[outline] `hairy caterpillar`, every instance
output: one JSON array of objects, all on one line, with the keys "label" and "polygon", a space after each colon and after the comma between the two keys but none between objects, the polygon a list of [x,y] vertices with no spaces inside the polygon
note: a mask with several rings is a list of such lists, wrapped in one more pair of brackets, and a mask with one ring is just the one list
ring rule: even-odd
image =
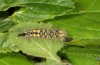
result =
[{"label": "hairy caterpillar", "polygon": [[52,30],[40,29],[34,29],[20,34],[18,36],[33,37],[40,38],[64,38],[66,34],[65,33],[64,31],[58,30]]}]

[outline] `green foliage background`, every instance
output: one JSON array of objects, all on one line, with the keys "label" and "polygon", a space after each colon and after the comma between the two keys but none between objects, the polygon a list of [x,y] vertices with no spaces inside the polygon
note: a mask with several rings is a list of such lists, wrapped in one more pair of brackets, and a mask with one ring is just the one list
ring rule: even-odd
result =
[{"label": "green foliage background", "polygon": [[[71,65],[69,64],[76,65],[99,65],[100,63],[100,18],[99,20],[100,14],[100,1],[98,0],[0,0],[0,65],[19,65],[17,64],[24,65],[67,65],[65,64]],[[64,42],[60,41],[57,39],[42,39],[18,37],[18,35],[19,33],[27,31],[27,30],[36,29],[36,28],[51,29],[60,29],[66,32],[67,36],[65,37],[70,38],[72,38],[73,39],[69,42]],[[46,59],[46,61],[38,63],[28,57],[28,55],[36,57],[41,57]],[[61,59],[62,55],[67,61],[63,62],[65,61]],[[20,51],[25,54],[23,54],[19,53]],[[60,54],[58,57],[59,52]]]}]

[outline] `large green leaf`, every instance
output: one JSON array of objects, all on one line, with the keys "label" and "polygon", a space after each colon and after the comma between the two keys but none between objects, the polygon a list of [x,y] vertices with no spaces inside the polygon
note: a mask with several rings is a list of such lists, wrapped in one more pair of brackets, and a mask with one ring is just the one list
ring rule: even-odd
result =
[{"label": "large green leaf", "polygon": [[21,23],[11,29],[9,33],[9,38],[8,40],[10,41],[8,41],[11,45],[15,45],[17,47],[24,53],[25,53],[29,55],[41,57],[46,58],[46,62],[40,63],[42,65],[52,65],[50,64],[55,65],[65,65],[65,63],[62,63],[59,57],[58,55],[57,57],[57,53],[63,46],[63,42],[57,38],[58,39],[51,39],[53,38],[48,39],[47,37],[47,39],[43,38],[29,37],[22,37],[18,36],[18,35],[27,31],[29,31],[35,29],[45,29],[49,30],[54,29],[58,29],[55,27],[53,27],[53,25],[49,23],[45,24],[46,23],[37,23],[29,22],[27,23]]},{"label": "large green leaf", "polygon": [[73,65],[99,65],[100,63],[100,47],[88,47],[84,48],[78,47],[69,47],[62,49],[62,52],[66,58],[68,58]]},{"label": "large green leaf", "polygon": [[29,59],[22,55],[18,53],[8,53],[6,54],[0,53],[0,65],[35,65],[30,61],[29,60]]},{"label": "large green leaf", "polygon": [[40,4],[38,5],[43,4],[52,5],[56,5],[60,6],[69,7],[73,8],[74,6],[73,7],[73,2],[70,0],[54,0],[56,1],[50,0],[20,0],[22,1],[18,0],[8,0],[10,1],[6,0],[0,0],[1,1],[0,4],[0,10],[3,11],[7,10],[9,8],[14,6],[18,6],[23,5],[29,3],[33,3],[33,5],[36,4]]},{"label": "large green leaf", "polygon": [[[89,0],[80,0],[76,2],[76,8],[72,15],[67,16],[59,17],[54,20],[48,22],[52,22],[55,26],[58,25],[56,26],[61,25],[63,29],[64,27],[67,33],[68,33],[68,37],[72,37],[73,39],[73,41],[69,44],[75,45],[79,45],[84,46],[89,45],[100,46],[100,18],[99,20],[100,13],[99,2],[100,4],[99,0],[93,0],[95,1]],[[75,10],[78,14],[74,14]]]},{"label": "large green leaf", "polygon": [[7,10],[8,8],[17,6],[21,7],[21,9],[17,11],[10,17],[8,17],[14,21],[19,22],[26,22],[24,21],[28,22],[29,20],[32,21],[42,21],[46,19],[50,19],[56,17],[56,16],[60,16],[64,15],[68,12],[74,9],[75,7],[74,6],[74,2],[73,2],[70,0],[8,0],[10,1],[7,0],[3,1],[5,0],[0,0],[2,1],[0,9],[3,10]]}]

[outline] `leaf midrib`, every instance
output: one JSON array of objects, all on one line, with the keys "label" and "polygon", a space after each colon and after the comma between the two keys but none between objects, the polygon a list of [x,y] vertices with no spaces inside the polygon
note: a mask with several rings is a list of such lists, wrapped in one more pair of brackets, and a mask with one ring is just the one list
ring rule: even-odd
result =
[{"label": "leaf midrib", "polygon": [[[57,62],[58,62],[60,61],[55,58],[54,57],[51,53],[52,52],[47,51],[47,49],[46,49],[38,44],[39,43],[34,42],[34,44],[44,51],[46,51],[49,55],[51,58],[52,59]],[[32,39],[31,41],[33,42]],[[49,59],[50,59],[50,58],[49,57]]]}]

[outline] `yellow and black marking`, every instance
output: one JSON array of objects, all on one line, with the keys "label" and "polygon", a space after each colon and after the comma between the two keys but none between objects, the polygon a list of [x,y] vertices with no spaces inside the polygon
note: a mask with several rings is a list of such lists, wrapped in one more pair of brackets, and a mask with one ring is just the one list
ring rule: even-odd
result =
[{"label": "yellow and black marking", "polygon": [[27,32],[22,33],[17,36],[21,36],[30,37],[43,38],[64,38],[66,36],[65,32],[64,32],[60,30],[51,30],[39,29],[34,29],[32,30],[31,30]]}]

